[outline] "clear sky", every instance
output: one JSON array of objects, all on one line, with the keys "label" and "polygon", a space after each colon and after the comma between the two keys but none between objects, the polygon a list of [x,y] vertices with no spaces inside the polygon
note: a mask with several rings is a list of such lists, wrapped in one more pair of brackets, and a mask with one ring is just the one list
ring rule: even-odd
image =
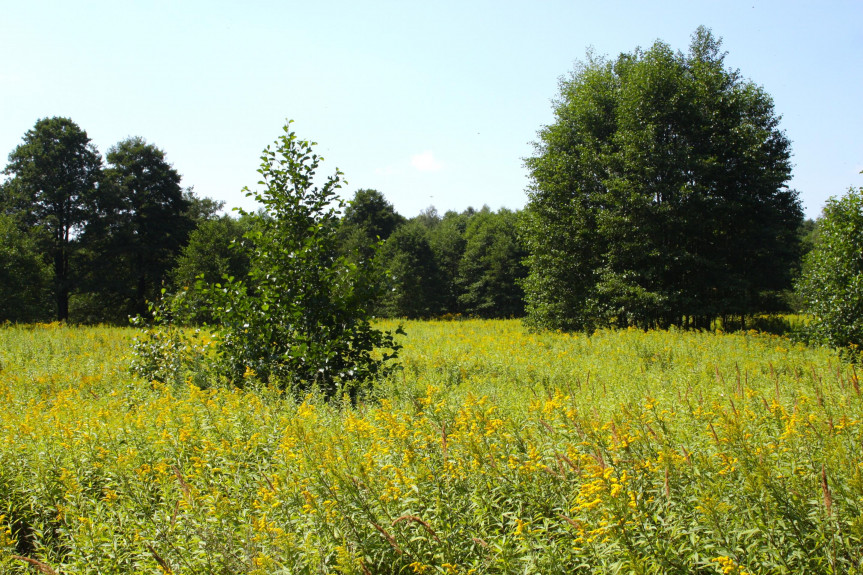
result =
[{"label": "clear sky", "polygon": [[298,136],[320,142],[317,151],[324,156],[323,174],[338,166],[347,176],[346,199],[358,188],[377,188],[408,218],[432,204],[441,212],[482,206],[520,208],[525,204],[527,179],[522,159],[530,155],[538,128],[552,121],[551,103],[559,81],[592,46],[596,53],[612,56],[662,40],[684,52],[696,27],[703,24],[724,40],[728,64],[771,93],[794,152],[794,176],[789,186],[799,190],[808,216],[817,216],[826,199],[863,182],[863,2],[760,1],[470,1],[256,1],[27,1],[0,0],[0,162],[40,117],[66,116],[83,128],[104,156],[110,146],[129,136],[140,136],[164,150],[187,187],[232,206],[255,207],[240,190],[257,182],[260,151],[276,138],[289,117]]}]

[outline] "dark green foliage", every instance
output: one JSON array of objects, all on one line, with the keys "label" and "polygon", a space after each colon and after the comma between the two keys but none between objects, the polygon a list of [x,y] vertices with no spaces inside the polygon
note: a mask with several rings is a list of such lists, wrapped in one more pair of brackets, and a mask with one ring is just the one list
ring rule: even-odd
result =
[{"label": "dark green foliage", "polygon": [[183,248],[176,261],[176,266],[171,273],[171,282],[175,291],[175,307],[184,322],[193,324],[212,323],[214,319],[200,293],[194,289],[199,279],[208,284],[214,284],[229,278],[246,278],[250,269],[250,241],[245,239],[245,235],[252,231],[256,215],[244,215],[237,219],[226,215],[219,218],[203,220],[190,235],[188,244]]},{"label": "dark green foliage", "polygon": [[444,279],[430,244],[428,218],[418,217],[398,228],[383,245],[377,259],[382,267],[387,268],[386,292],[381,295],[378,305],[381,315],[391,317],[426,318],[441,314],[443,309],[442,304],[443,295],[446,291]]},{"label": "dark green foliage", "polygon": [[[337,235],[338,253],[353,265],[363,267],[373,280],[376,287],[374,292],[383,293],[386,274],[385,270],[386,264],[375,257],[382,242],[389,238],[396,228],[406,221],[385,198],[379,191],[368,189],[356,190],[353,200],[346,206]],[[379,314],[380,310],[376,302],[369,302],[369,310]]]},{"label": "dark green foliage", "polygon": [[36,241],[20,229],[14,219],[10,216],[0,214],[0,323],[7,321],[20,322],[45,321],[53,317],[51,301],[51,271],[38,249]]},{"label": "dark green foliage", "polygon": [[312,150],[312,142],[298,140],[288,124],[278,142],[264,151],[260,168],[262,191],[249,193],[263,206],[267,217],[258,217],[252,230],[246,234],[252,245],[250,270],[245,279],[229,280],[199,289],[210,304],[215,323],[216,370],[239,386],[251,373],[263,381],[271,381],[296,391],[307,391],[315,386],[329,398],[344,392],[355,393],[361,385],[390,371],[398,348],[390,334],[371,328],[367,306],[375,285],[364,268],[351,263],[337,253],[337,240],[342,204],[335,193],[342,185],[342,174],[338,170],[320,187],[313,180],[321,159]]},{"label": "dark green foliage", "polygon": [[345,209],[343,219],[344,227],[361,229],[371,241],[380,240],[385,240],[394,232],[396,228],[406,222],[405,218],[396,212],[392,204],[388,202],[380,192],[370,189],[361,189],[356,191],[353,199]]},{"label": "dark green foliage", "polygon": [[523,293],[520,282],[527,274],[523,261],[526,253],[517,235],[517,214],[503,208],[495,214],[486,207],[471,217],[464,234],[465,248],[459,264],[458,281],[460,306],[465,314],[485,318],[521,316],[524,310]]},{"label": "dark green foliage", "polygon": [[859,350],[863,345],[863,188],[851,189],[843,197],[829,199],[817,227],[818,231],[814,247],[805,257],[802,276],[796,286],[805,308],[813,317],[808,329],[810,337],[817,342],[840,347],[848,347]]},{"label": "dark green foliage", "polygon": [[0,188],[0,211],[12,216],[23,230],[33,231],[38,250],[51,265],[53,272],[53,296],[56,318],[63,321],[69,317],[69,296],[77,288],[78,280],[71,263],[79,249],[78,237],[90,221],[94,218],[96,201],[101,190],[96,186],[101,176],[102,160],[86,133],[68,118],[53,117],[39,120],[25,135],[22,143],[9,156],[9,162],[3,172],[12,178]]},{"label": "dark green foliage", "polygon": [[524,283],[529,323],[536,327],[586,331],[605,325],[669,326],[709,326],[712,318],[749,314],[763,309],[790,285],[792,265],[799,252],[797,230],[803,216],[796,193],[784,187],[790,176],[790,144],[780,130],[770,97],[760,87],[740,79],[738,72],[725,69],[719,42],[705,28],[698,28],[687,55],[676,53],[659,41],[649,50],[620,55],[614,63],[591,57],[562,82],[560,98],[555,105],[556,122],[540,130],[536,156],[525,161],[533,179],[522,230],[527,245],[530,274]]},{"label": "dark green foliage", "polygon": [[459,296],[460,292],[457,284],[460,264],[466,247],[465,231],[475,212],[470,208],[461,214],[454,211],[447,211],[442,218],[431,226],[429,233],[429,245],[432,251],[439,274],[439,286],[435,288],[437,293],[439,309],[438,313],[449,313],[454,314],[462,312]]},{"label": "dark green foliage", "polygon": [[250,255],[248,246],[244,245],[244,236],[254,228],[255,215],[244,215],[237,219],[226,215],[221,217],[202,221],[190,235],[188,243],[182,250],[176,261],[176,266],[171,273],[172,283],[177,289],[193,287],[200,275],[206,283],[217,283],[227,276],[243,278],[248,274],[250,267]]},{"label": "dark green foliage", "polygon": [[116,316],[101,318],[106,320],[123,321],[126,317],[147,313],[147,301],[155,301],[195,223],[188,213],[193,204],[180,186],[181,176],[166,160],[162,150],[138,137],[121,141],[109,150],[99,197],[99,218],[89,224],[83,238],[89,250],[90,291],[103,303],[102,308]]}]

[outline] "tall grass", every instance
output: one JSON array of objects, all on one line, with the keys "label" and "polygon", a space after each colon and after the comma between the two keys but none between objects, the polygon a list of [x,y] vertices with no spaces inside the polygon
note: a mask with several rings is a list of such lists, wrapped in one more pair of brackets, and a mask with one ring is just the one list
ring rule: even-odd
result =
[{"label": "tall grass", "polygon": [[856,372],[828,350],[804,347],[777,336],[683,332],[602,331],[592,335],[528,334],[515,321],[408,322],[402,370],[362,403],[323,403],[313,394],[297,402],[249,379],[247,388],[168,386],[133,379],[124,368],[131,331],[102,328],[10,327],[0,331],[0,530],[0,572],[23,573],[37,569],[66,573],[677,573],[860,573],[863,556],[863,400]]}]

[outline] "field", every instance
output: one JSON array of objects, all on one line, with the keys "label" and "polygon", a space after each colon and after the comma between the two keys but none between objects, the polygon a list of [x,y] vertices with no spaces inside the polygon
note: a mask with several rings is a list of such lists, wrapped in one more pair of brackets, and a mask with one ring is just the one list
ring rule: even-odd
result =
[{"label": "field", "polygon": [[800,346],[780,337],[746,333],[603,331],[592,335],[530,334],[516,321],[407,322],[402,371],[359,404],[323,404],[314,394],[295,402],[249,378],[245,388],[170,386],[134,379],[127,371],[131,329],[46,326],[0,328],[0,573],[429,573],[863,573],[863,399],[856,370],[830,351]]}]

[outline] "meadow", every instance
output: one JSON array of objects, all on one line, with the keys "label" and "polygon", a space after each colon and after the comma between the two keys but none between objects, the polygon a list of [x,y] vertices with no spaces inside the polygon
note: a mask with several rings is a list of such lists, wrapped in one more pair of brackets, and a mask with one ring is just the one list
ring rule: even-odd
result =
[{"label": "meadow", "polygon": [[6,326],[0,332],[0,573],[251,573],[428,573],[687,573],[863,573],[863,402],[857,370],[833,352],[754,332],[733,334],[675,331],[602,330],[590,336],[526,332],[517,320],[406,322],[401,370],[360,402],[324,402],[314,393],[295,401],[249,377],[243,389],[225,386],[166,385],[134,378],[127,369],[134,330],[108,327]]}]

